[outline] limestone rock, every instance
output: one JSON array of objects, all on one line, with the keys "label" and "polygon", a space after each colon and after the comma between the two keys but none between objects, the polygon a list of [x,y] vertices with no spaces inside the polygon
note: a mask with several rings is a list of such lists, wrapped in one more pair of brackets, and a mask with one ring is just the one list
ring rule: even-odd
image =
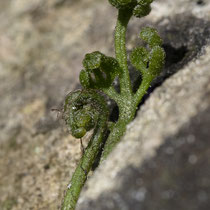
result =
[{"label": "limestone rock", "polygon": [[[68,182],[81,155],[79,142],[69,135],[58,112],[51,112],[52,108],[61,109],[64,98],[68,92],[78,88],[78,77],[84,55],[86,53],[98,50],[108,55],[114,55],[113,31],[116,19],[116,10],[109,5],[107,1],[85,0],[76,1],[66,0],[19,0],[15,1],[1,1],[0,6],[0,117],[0,209],[6,210],[39,209],[46,210],[59,208]],[[156,0],[153,4],[153,9],[150,15],[142,20],[132,19],[128,29],[128,50],[139,44],[138,34],[142,26],[148,25],[157,28],[164,40],[164,47],[167,53],[166,67],[161,75],[153,84],[142,104],[135,120],[128,127],[126,135],[104,164],[96,170],[94,174],[89,180],[81,196],[77,209],[114,209],[133,209],[209,209],[210,186],[209,181],[209,139],[210,79],[210,47],[209,43],[210,31],[210,1],[179,0],[175,1]],[[134,80],[134,84],[138,85],[138,80]]]},{"label": "limestone rock", "polygon": [[210,73],[209,69],[210,63],[209,26],[209,21],[210,3],[204,0],[202,4],[195,1],[179,1],[156,1],[155,5],[155,10],[151,16],[146,19],[151,25],[157,25],[164,39],[164,46],[167,53],[166,67],[163,73],[154,83],[150,96],[145,98],[144,104],[141,106],[136,118],[128,127],[126,134],[105,162],[99,168],[89,180],[79,200],[77,210],[90,210],[94,209],[101,210],[123,210],[184,209],[210,209],[209,199],[210,195],[210,165],[209,158],[210,134],[209,130],[210,120]]}]

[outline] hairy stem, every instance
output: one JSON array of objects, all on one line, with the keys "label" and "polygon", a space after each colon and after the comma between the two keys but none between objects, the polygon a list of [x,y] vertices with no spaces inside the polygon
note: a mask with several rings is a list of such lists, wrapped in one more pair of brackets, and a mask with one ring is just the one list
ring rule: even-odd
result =
[{"label": "hairy stem", "polygon": [[127,59],[126,40],[126,32],[128,23],[132,15],[132,11],[119,9],[118,17],[115,32],[115,50],[116,58],[120,65],[122,73],[121,73],[119,78],[120,80],[120,84],[121,94],[125,95],[123,94],[131,95],[132,91],[131,89],[131,85],[128,68]]},{"label": "hairy stem", "polygon": [[147,91],[150,86],[153,79],[153,77],[149,75],[145,75],[147,76],[143,76],[142,82],[137,92],[135,93],[134,98],[134,102],[136,106],[137,107],[141,101],[143,97],[147,92]]},{"label": "hairy stem", "polygon": [[101,161],[102,162],[105,160],[110,153],[120,140],[126,130],[126,126],[133,120],[136,112],[136,108],[141,101],[144,95],[146,94],[149,87],[153,78],[149,75],[145,77],[144,76],[142,82],[137,92],[134,96],[133,98],[123,98],[125,99],[118,102],[119,110],[119,118],[117,122],[114,126],[108,138],[104,147],[104,150],[102,154]]},{"label": "hairy stem", "polygon": [[[99,112],[99,117],[97,121],[95,123],[95,127],[94,132],[90,141],[73,175],[65,195],[61,210],[74,210],[82,188],[87,178],[87,176],[97,156],[99,151],[100,151],[101,145],[104,139],[104,135],[107,129],[108,108],[107,108],[105,100],[101,96],[96,93],[92,92],[83,92],[79,93],[75,93],[76,97],[70,95],[70,99],[67,98],[66,102],[70,101],[71,102],[70,106],[69,111],[73,111],[77,108],[75,105],[82,107],[81,102],[82,104],[84,99],[84,106],[88,103],[94,102],[98,102],[98,108],[93,112]],[[73,113],[69,113],[71,114],[69,115],[73,117]],[[72,102],[72,98],[73,99],[77,102]],[[94,103],[93,108],[97,105]]]},{"label": "hairy stem", "polygon": [[117,93],[113,86],[111,86],[107,89],[103,89],[103,91],[109,98],[113,100],[117,103],[118,103],[118,100],[119,102],[121,97],[120,94]]},{"label": "hairy stem", "polygon": [[112,130],[106,142],[103,153],[102,152],[101,162],[103,162],[107,157],[116,145],[120,140],[124,133],[126,129],[127,122],[126,122],[123,120],[118,120],[118,121],[114,126],[112,129]]},{"label": "hairy stem", "polygon": [[101,144],[103,139],[103,133],[100,128],[99,128],[97,132],[94,135],[88,146],[85,150],[85,152],[76,169],[73,175],[70,183],[66,192],[66,193],[63,204],[61,209],[64,210],[74,210],[81,190],[87,178],[88,172],[89,172],[91,168],[100,149]]},{"label": "hairy stem", "polygon": [[104,150],[102,154],[101,161],[105,160],[106,158],[112,150],[120,140],[120,139],[123,135],[126,129],[126,125],[132,120],[135,114],[135,107],[132,106],[133,99],[132,98],[133,93],[132,92],[131,83],[129,74],[127,58],[126,41],[126,32],[128,23],[132,15],[132,11],[128,10],[124,10],[120,9],[118,15],[118,16],[115,33],[115,50],[116,58],[118,61],[120,65],[121,71],[122,71],[119,78],[120,84],[120,92],[119,97],[115,100],[118,105],[119,109],[119,118],[117,122],[112,129],[108,138],[105,145]]},{"label": "hairy stem", "polygon": [[[132,63],[142,74],[142,82],[136,93],[133,93],[129,74],[126,45],[126,33],[128,23],[133,13],[137,17],[143,17],[150,13],[150,5],[152,1],[133,1],[109,0],[112,5],[118,7],[118,16],[115,33],[115,49],[116,59],[105,55],[97,51],[92,53],[86,54],[83,64],[84,68],[80,74],[80,81],[84,89],[70,93],[66,100],[64,108],[64,117],[68,126],[73,136],[77,138],[83,137],[86,132],[94,128],[94,132],[86,149],[73,175],[65,195],[61,210],[74,210],[82,188],[87,178],[87,176],[102,146],[106,132],[109,129],[110,133],[105,143],[103,152],[101,158],[101,162],[105,160],[124,134],[127,126],[134,118],[138,105],[149,88],[152,81],[159,73],[164,64],[165,55],[164,50],[160,47],[162,42],[156,30],[146,27],[141,32],[140,37],[148,44],[151,49],[150,51],[142,47],[134,49],[130,57]],[[99,90],[104,93],[117,103],[119,110],[119,117],[117,123],[108,122],[109,112],[106,102]],[[116,91],[112,84],[114,80],[119,74],[120,94]],[[91,74],[94,74],[96,80],[92,80]],[[105,79],[102,74],[106,75]]]}]

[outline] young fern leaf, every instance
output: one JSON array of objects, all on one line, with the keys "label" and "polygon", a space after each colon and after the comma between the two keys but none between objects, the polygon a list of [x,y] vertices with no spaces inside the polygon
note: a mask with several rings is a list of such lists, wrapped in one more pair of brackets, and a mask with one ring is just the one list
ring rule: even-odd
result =
[{"label": "young fern leaf", "polygon": [[153,28],[147,27],[146,27],[142,29],[140,33],[140,38],[148,44],[150,48],[152,48],[156,46],[161,46],[163,42],[159,35],[158,34],[157,30]]},{"label": "young fern leaf", "polygon": [[140,34],[140,38],[146,42],[149,45],[150,51],[143,47],[138,47],[133,50],[130,56],[130,59],[133,66],[142,73],[143,78],[145,77],[149,77],[153,79],[159,75],[164,65],[165,61],[165,53],[162,47],[160,47],[162,44],[162,40],[155,29],[147,27],[143,28]]},{"label": "young fern leaf", "polygon": [[72,177],[71,182],[67,190],[62,206],[62,210],[71,210],[75,209],[76,203],[78,199],[81,189],[85,182],[88,174],[100,150],[105,134],[107,130],[107,124],[109,113],[107,105],[105,100],[101,94],[94,90],[77,90],[67,95],[64,106],[64,111],[63,115],[67,125],[71,132],[74,137],[79,138],[83,137],[90,129],[94,128],[94,132],[84,153]]},{"label": "young fern leaf", "polygon": [[128,8],[133,6],[134,4],[135,6],[136,0],[109,0],[109,1],[112,5],[113,6],[119,9]]},{"label": "young fern leaf", "polygon": [[165,52],[162,47],[156,46],[153,48],[152,49],[150,53],[149,64],[149,66],[148,71],[153,78],[155,78],[160,74],[165,63]]},{"label": "young fern leaf", "polygon": [[[118,17],[115,34],[115,49],[116,59],[105,55],[98,51],[86,54],[82,64],[84,68],[80,73],[80,82],[82,86],[82,90],[74,91],[67,95],[65,102],[63,115],[67,125],[72,135],[77,138],[82,138],[89,130],[94,129],[93,134],[73,175],[62,204],[62,210],[74,210],[81,190],[87,178],[87,176],[104,142],[105,143],[100,161],[106,160],[105,159],[120,140],[124,133],[128,124],[134,119],[137,107],[146,93],[153,79],[159,75],[163,67],[165,58],[165,53],[162,47],[162,41],[156,30],[148,27],[141,29],[140,38],[147,43],[148,47],[138,47],[134,49],[130,55],[130,59],[133,66],[142,73],[142,81],[137,91],[133,93],[128,67],[126,44],[126,33],[127,25],[132,15],[139,17],[143,17],[149,14],[151,10],[150,5],[154,0],[108,0],[112,5],[118,9]],[[117,122],[109,122],[109,111],[105,100],[101,93],[102,92],[115,101],[119,109],[119,114]],[[116,77],[119,77],[120,91],[118,94],[113,86],[113,82]],[[105,142],[104,136],[109,132],[108,137]]]},{"label": "young fern leaf", "polygon": [[117,76],[118,76],[120,72],[120,68],[118,63],[116,59],[111,57],[106,56],[99,52],[98,51],[85,55],[85,59],[83,61],[83,65],[85,69],[80,72],[80,81],[81,85],[85,88],[100,89],[104,89],[109,88],[112,83],[116,77]]},{"label": "young fern leaf", "polygon": [[133,66],[143,74],[145,74],[147,72],[147,68],[149,60],[149,53],[147,49],[143,47],[139,47],[135,48],[132,52],[130,56],[130,60]]},{"label": "young fern leaf", "polygon": [[151,12],[151,8],[150,4],[154,1],[152,0],[139,0],[138,2],[137,0],[137,5],[135,7],[133,11],[133,15],[139,18],[143,17],[147,15]]},{"label": "young fern leaf", "polygon": [[98,117],[98,113],[95,111],[95,107],[93,107],[93,103],[89,101],[88,102],[87,104],[82,101],[84,96],[83,97],[84,93],[86,96],[86,91],[77,91],[67,95],[64,108],[64,118],[72,135],[76,138],[81,138],[89,131],[93,128],[94,128],[96,122],[95,122]]}]

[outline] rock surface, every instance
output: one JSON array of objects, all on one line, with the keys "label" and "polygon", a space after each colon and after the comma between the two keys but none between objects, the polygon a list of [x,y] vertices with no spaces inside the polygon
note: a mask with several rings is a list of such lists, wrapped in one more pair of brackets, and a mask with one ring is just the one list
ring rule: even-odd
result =
[{"label": "rock surface", "polygon": [[[210,60],[209,23],[210,1],[203,5],[197,2],[197,5],[191,1],[167,1],[156,1],[154,14],[148,21],[157,21],[159,30],[164,38],[164,44],[167,54],[166,68],[160,78],[155,82],[154,86],[162,85],[155,90],[141,107],[136,118],[128,127],[126,134],[123,139],[112,153],[88,181],[86,188],[79,199],[78,210],[90,210],[94,209],[101,210],[139,210],[168,209],[172,210],[179,209],[192,209],[197,210],[210,208],[210,204],[209,200],[210,194],[210,164],[209,160],[210,152],[210,134],[209,130],[210,122]],[[169,11],[163,16],[158,17],[155,12],[159,14],[158,10],[165,10]],[[158,21],[155,17],[161,18]],[[180,12],[180,5],[182,8]]]},{"label": "rock surface", "polygon": [[[58,113],[51,112],[51,108],[61,108],[65,95],[70,91],[78,87],[78,77],[81,67],[81,63],[85,53],[97,50],[109,55],[113,55],[113,30],[116,18],[116,10],[109,5],[107,1],[85,0],[76,1],[70,0],[18,0],[14,1],[1,1],[0,6],[0,119],[0,210],[37,209],[41,210],[58,209],[68,182],[81,155],[79,142],[69,135]],[[210,47],[209,43],[210,31],[210,1],[179,0],[175,1],[156,0],[151,14],[142,20],[134,19],[130,23],[128,31],[128,51],[139,43],[137,36],[141,27],[145,25],[151,25],[157,28],[164,40],[164,46],[167,53],[166,67],[161,75],[153,84],[150,95],[146,97],[135,120],[128,127],[126,135],[108,159],[95,173],[88,181],[86,188],[83,192],[78,205],[78,210],[107,209],[119,210],[136,209],[190,209],[194,210],[203,209],[210,209],[209,196],[210,198],[210,166],[209,157],[210,136],[208,129],[210,122]]]},{"label": "rock surface", "polygon": [[[69,134],[59,112],[51,112],[52,108],[61,109],[66,94],[78,87],[78,78],[79,72],[82,67],[81,63],[85,53],[95,50],[108,51],[105,43],[112,41],[112,28],[114,24],[114,18],[107,21],[103,18],[110,8],[106,1],[100,2],[92,0],[69,1],[57,0],[34,0],[30,1],[22,0],[15,1],[0,1],[0,94],[1,98],[0,105],[0,199],[0,210],[8,210],[37,209],[41,210],[58,209],[70,178],[81,156],[80,143]],[[94,18],[101,13],[100,19]],[[99,30],[102,24],[104,30]],[[115,11],[111,9],[113,17]]]},{"label": "rock surface", "polygon": [[128,127],[128,129],[122,141],[108,158],[106,162],[100,166],[93,176],[89,179],[87,188],[80,198],[78,209],[96,209],[105,210],[123,209],[127,210],[152,209],[204,209],[206,210],[210,208],[209,195],[210,197],[210,181],[209,177],[210,173],[209,161],[210,149],[210,134],[209,130],[210,120],[210,73],[209,69],[210,59],[210,47],[206,47],[204,55],[193,61],[187,65],[178,73],[169,79],[160,87],[155,90],[155,91],[141,108],[136,118]]}]

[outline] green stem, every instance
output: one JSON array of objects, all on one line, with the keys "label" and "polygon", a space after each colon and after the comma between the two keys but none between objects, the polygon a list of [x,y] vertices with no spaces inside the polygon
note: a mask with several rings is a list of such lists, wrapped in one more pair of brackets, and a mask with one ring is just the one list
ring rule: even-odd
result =
[{"label": "green stem", "polygon": [[133,120],[135,113],[135,107],[133,107],[132,102],[133,102],[132,95],[133,95],[132,91],[130,78],[129,74],[127,58],[126,41],[126,32],[128,23],[132,15],[132,11],[126,10],[121,10],[120,8],[118,15],[118,16],[115,33],[115,53],[122,72],[121,73],[119,78],[120,84],[120,95],[119,93],[115,100],[118,105],[119,109],[119,118],[117,122],[114,126],[110,133],[110,134],[106,142],[103,153],[102,152],[101,162],[106,159],[106,158],[120,140],[124,133],[126,129],[126,125],[131,121]]},{"label": "green stem", "polygon": [[112,129],[111,133],[110,133],[105,145],[103,153],[102,152],[101,162],[103,162],[107,157],[116,145],[120,140],[122,136],[123,136],[126,129],[127,122],[123,120],[118,120],[118,121],[114,126]]},{"label": "green stem", "polygon": [[103,162],[107,157],[116,145],[117,145],[121,138],[124,134],[126,130],[126,127],[134,118],[136,110],[136,107],[134,101],[133,102],[132,98],[124,98],[124,100],[122,100],[118,103],[119,109],[119,118],[117,122],[114,125],[111,131],[105,144],[101,159],[101,162]]},{"label": "green stem", "polygon": [[120,84],[121,94],[123,95],[128,94],[126,95],[130,95],[132,94],[131,83],[128,68],[127,59],[126,40],[126,32],[128,23],[132,15],[132,11],[119,9],[118,17],[115,32],[115,49],[116,59],[117,59],[122,71],[122,72],[120,75]]},{"label": "green stem", "polygon": [[145,76],[144,76],[141,83],[140,87],[136,93],[135,92],[134,98],[134,102],[136,106],[137,107],[141,101],[143,97],[147,92],[147,91],[150,86],[153,79],[153,77],[149,75]]},{"label": "green stem", "polygon": [[88,173],[90,170],[93,164],[100,149],[101,144],[103,140],[103,133],[101,129],[99,128],[97,132],[93,135],[93,137],[88,146],[85,150],[85,152],[76,169],[73,175],[65,196],[62,206],[61,210],[74,210],[82,188],[87,178]]},{"label": "green stem", "polygon": [[67,113],[70,118],[74,118],[74,110],[76,114],[78,112],[77,108],[84,106],[89,103],[93,103],[93,108],[95,108],[94,112],[98,112],[99,119],[95,123],[95,127],[94,132],[90,141],[73,175],[68,188],[65,195],[61,210],[74,210],[82,188],[87,178],[87,176],[101,148],[102,143],[104,139],[104,135],[107,130],[107,126],[108,110],[106,103],[102,96],[97,93],[90,90],[91,91],[79,91],[71,93],[67,98],[66,101],[65,109],[71,112]]},{"label": "green stem", "polygon": [[[84,89],[75,91],[69,94],[66,98],[64,108],[63,116],[73,136],[77,138],[82,138],[89,130],[94,129],[93,134],[85,151],[73,175],[65,195],[61,210],[74,210],[76,206],[80,193],[90,171],[104,142],[105,135],[109,129],[110,133],[105,143],[103,152],[101,158],[101,162],[105,160],[124,134],[126,130],[126,126],[133,120],[136,112],[136,108],[146,93],[155,75],[157,75],[164,63],[165,54],[163,50],[160,46],[161,42],[160,38],[154,29],[146,28],[141,33],[141,38],[149,44],[152,52],[147,52],[146,48],[137,48],[133,52],[131,60],[135,67],[140,67],[149,61],[149,68],[141,69],[143,78],[140,86],[136,93],[133,93],[128,66],[128,60],[126,46],[126,36],[127,26],[133,12],[139,17],[146,16],[150,10],[149,4],[153,1],[120,1],[110,1],[111,5],[124,6],[125,9],[119,9],[115,33],[115,52],[117,61],[98,52],[87,54],[83,62],[85,69],[81,71],[80,78],[81,83]],[[117,103],[119,110],[119,117],[117,123],[108,122],[109,112],[106,101],[99,91],[103,92]],[[108,89],[109,80],[116,78],[117,71],[120,65],[119,81],[120,85],[120,93],[117,92],[112,85]],[[145,11],[138,11],[134,8],[137,4],[142,6]],[[91,73],[94,73],[96,84],[91,78]],[[101,72],[103,69],[106,76],[106,80]],[[111,74],[107,76],[107,72],[111,72]],[[94,90],[97,86],[99,90]],[[100,85],[100,82],[105,84]]]},{"label": "green stem", "polygon": [[102,89],[102,90],[109,98],[113,100],[117,103],[119,102],[121,97],[120,94],[118,94],[112,85],[107,89],[107,88]]},{"label": "green stem", "polygon": [[136,108],[139,104],[141,101],[143,97],[147,92],[147,91],[150,86],[153,77],[149,75],[145,76],[147,77],[143,77],[143,80],[140,86],[140,87],[136,93],[133,98],[128,98],[130,97],[124,98],[125,99],[118,102],[119,110],[119,119],[112,129],[104,147],[104,150],[102,154],[101,161],[102,162],[105,160],[110,153],[120,140],[126,130],[126,126],[134,119]]}]

